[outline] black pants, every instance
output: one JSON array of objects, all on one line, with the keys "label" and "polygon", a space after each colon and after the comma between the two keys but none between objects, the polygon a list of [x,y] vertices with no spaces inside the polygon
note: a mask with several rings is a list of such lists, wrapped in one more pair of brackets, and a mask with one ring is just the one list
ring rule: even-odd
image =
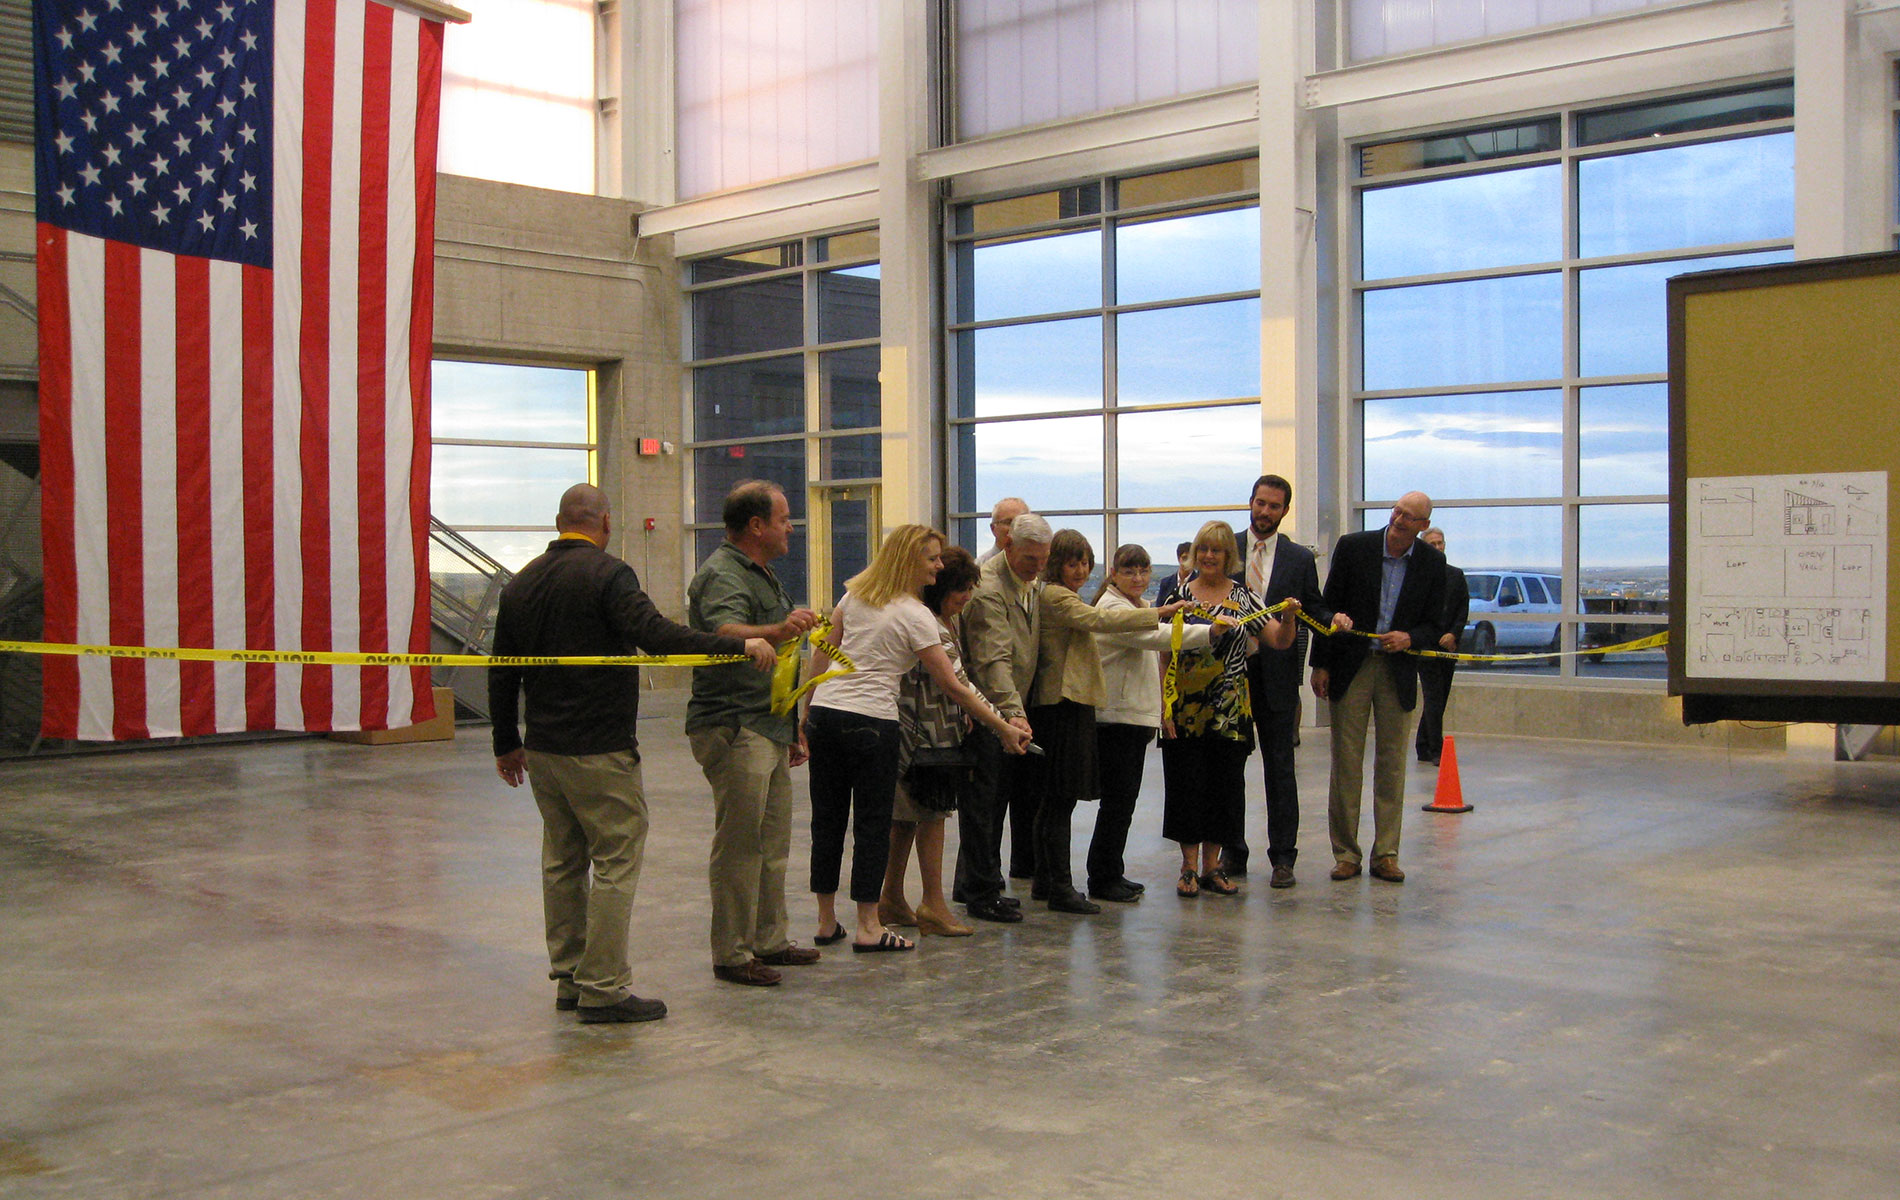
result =
[{"label": "black pants", "polygon": [[1441,756],[1443,736],[1443,719],[1453,675],[1457,666],[1454,660],[1420,659],[1417,664],[1417,672],[1422,695],[1416,737],[1416,751],[1421,760],[1437,761]]},{"label": "black pants", "polygon": [[812,706],[807,722],[810,759],[810,791],[812,814],[811,891],[822,896],[837,892],[847,824],[853,829],[853,849],[849,899],[858,902],[879,901],[888,862],[891,819],[899,749],[899,723],[840,710]]},{"label": "black pants", "polygon": [[[1269,861],[1272,865],[1292,867],[1297,859],[1297,840],[1300,820],[1297,777],[1295,767],[1295,746],[1298,733],[1299,709],[1297,702],[1286,708],[1270,708],[1256,701],[1254,719],[1263,761]],[[1249,856],[1249,848],[1244,841],[1225,848],[1224,863],[1244,868]]]},{"label": "black pants", "polygon": [[1126,842],[1139,793],[1149,744],[1157,731],[1143,726],[1109,723],[1096,726],[1099,780],[1102,794],[1096,824],[1087,855],[1087,876],[1090,890],[1102,889],[1124,879]]},{"label": "black pants", "polygon": [[974,769],[971,782],[957,809],[959,844],[953,883],[953,900],[968,903],[991,899],[1002,893],[1004,886],[1000,855],[1005,798],[1000,794],[1000,774],[1005,756],[997,736],[979,725],[966,736],[965,745],[972,752]]},{"label": "black pants", "polygon": [[1003,755],[999,772],[999,786],[1007,808],[1010,839],[1009,876],[1033,878],[1035,874],[1037,813],[1041,805],[1045,771],[1044,756],[1026,755]]}]

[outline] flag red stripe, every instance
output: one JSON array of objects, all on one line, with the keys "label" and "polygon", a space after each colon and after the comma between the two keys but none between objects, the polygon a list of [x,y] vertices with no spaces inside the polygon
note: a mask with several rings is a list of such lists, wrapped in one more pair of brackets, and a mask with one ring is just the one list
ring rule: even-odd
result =
[{"label": "flag red stripe", "polygon": [[[144,646],[144,523],[142,446],[140,250],[128,244],[106,241],[104,311],[112,317],[106,324],[103,398],[108,526],[105,531],[108,564],[109,634],[114,645]],[[113,735],[116,740],[148,738],[145,722],[145,664],[137,659],[113,659],[111,665],[114,701]]]},{"label": "flag red stripe", "polygon": [[[386,545],[387,499],[385,413],[389,383],[386,364],[387,344],[390,98],[393,10],[373,4],[366,9],[362,82],[363,95],[358,222],[357,442],[359,599],[361,649],[389,651]],[[361,727],[387,728],[389,716],[389,671],[376,669],[361,671]]]},{"label": "flag red stripe", "polygon": [[[247,649],[276,649],[275,602],[274,479],[275,475],[274,432],[273,277],[269,270],[247,266],[242,269],[243,355],[242,383],[244,502],[245,618]],[[275,669],[266,663],[245,665],[246,729],[276,729]]]},{"label": "flag red stripe", "polygon": [[[335,19],[332,0],[308,0],[305,25],[302,166],[301,323],[298,354],[302,394],[301,465],[303,486],[300,558],[303,564],[302,649],[332,650],[330,543],[330,406],[332,402],[329,357],[333,105],[335,81]],[[301,692],[305,729],[326,730],[332,726],[332,673],[329,668],[303,667]]]},{"label": "flag red stripe", "polygon": [[[176,399],[178,614],[180,645],[190,647],[215,647],[211,496],[210,337],[206,318],[211,306],[209,259],[181,256],[175,260],[176,306]],[[186,736],[216,732],[215,669],[210,663],[180,662],[180,728]]]},{"label": "flag red stripe", "polygon": [[[414,548],[416,599],[408,649],[415,654],[430,650],[430,603],[428,563],[430,497],[434,234],[439,120],[444,26],[435,22],[422,22],[419,31],[415,148],[416,228],[409,356],[411,394],[414,416],[409,507]],[[411,668],[416,720],[426,720],[435,715],[428,668]]]},{"label": "flag red stripe", "polygon": [[[38,224],[37,295],[40,343],[39,393],[42,526],[42,559],[45,579],[43,634],[46,640],[71,644],[77,632],[74,474],[72,436],[72,379],[69,299],[67,285],[67,233],[57,226]],[[40,658],[43,690],[42,731],[48,737],[71,739],[77,736],[79,693],[77,659],[65,656],[47,656]]]}]

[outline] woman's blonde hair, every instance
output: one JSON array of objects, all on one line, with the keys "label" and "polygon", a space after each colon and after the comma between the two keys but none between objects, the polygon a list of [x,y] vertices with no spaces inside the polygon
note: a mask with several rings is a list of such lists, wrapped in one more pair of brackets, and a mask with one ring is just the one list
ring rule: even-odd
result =
[{"label": "woman's blonde hair", "polygon": [[896,528],[882,541],[867,569],[848,580],[845,585],[847,592],[870,607],[881,608],[900,596],[915,596],[917,573],[928,543],[934,539],[942,547],[946,539],[942,533],[928,526],[907,524]]},{"label": "woman's blonde hair", "polygon": [[1214,520],[1203,524],[1193,540],[1191,553],[1197,559],[1202,549],[1218,549],[1225,555],[1221,575],[1230,575],[1238,568],[1240,556],[1236,539],[1232,527],[1224,521]]}]

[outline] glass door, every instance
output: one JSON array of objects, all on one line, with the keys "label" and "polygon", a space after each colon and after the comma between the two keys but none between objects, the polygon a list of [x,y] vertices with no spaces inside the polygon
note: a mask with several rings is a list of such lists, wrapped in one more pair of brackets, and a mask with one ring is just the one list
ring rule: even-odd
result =
[{"label": "glass door", "polygon": [[869,566],[880,528],[879,484],[861,484],[817,486],[810,490],[812,601],[834,606],[843,594],[845,582]]}]

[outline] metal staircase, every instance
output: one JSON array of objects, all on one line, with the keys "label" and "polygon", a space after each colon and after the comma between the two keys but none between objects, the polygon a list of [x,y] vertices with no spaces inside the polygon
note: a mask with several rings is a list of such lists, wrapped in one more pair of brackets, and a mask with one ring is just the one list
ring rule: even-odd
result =
[{"label": "metal staircase", "polygon": [[[451,527],[431,517],[431,648],[436,653],[485,655],[491,652],[501,589],[513,578],[513,573]],[[464,713],[485,720],[489,715],[485,667],[444,667],[435,669],[433,683],[455,689],[458,716]],[[459,561],[467,570],[435,571],[438,550]]]}]

